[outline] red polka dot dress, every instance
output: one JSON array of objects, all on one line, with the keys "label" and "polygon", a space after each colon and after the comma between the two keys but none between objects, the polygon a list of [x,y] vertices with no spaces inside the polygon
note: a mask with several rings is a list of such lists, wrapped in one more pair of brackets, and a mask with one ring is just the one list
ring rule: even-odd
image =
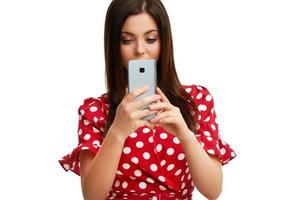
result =
[{"label": "red polka dot dress", "polygon": [[[125,142],[116,174],[108,199],[137,199],[141,200],[156,199],[166,200],[185,199],[192,199],[192,194],[194,187],[186,158],[179,140],[175,135],[169,133],[160,126],[156,126],[152,129],[146,126],[139,128],[128,136]],[[80,175],[79,153],[83,150],[88,150],[95,154],[99,151],[101,152],[101,145],[104,139],[103,134],[109,107],[105,99],[105,94],[98,98],[91,98],[85,99],[83,104],[78,108],[79,118],[78,136],[79,140],[78,146],[69,154],[58,161],[66,171],[70,170]],[[193,85],[184,87],[194,100],[200,112],[199,116],[194,115],[197,130],[195,136],[201,145],[208,154],[217,155],[220,159],[223,165],[227,163],[237,155],[235,153],[228,144],[221,140],[218,130],[218,125],[216,121],[216,116],[213,99],[206,87]]]}]

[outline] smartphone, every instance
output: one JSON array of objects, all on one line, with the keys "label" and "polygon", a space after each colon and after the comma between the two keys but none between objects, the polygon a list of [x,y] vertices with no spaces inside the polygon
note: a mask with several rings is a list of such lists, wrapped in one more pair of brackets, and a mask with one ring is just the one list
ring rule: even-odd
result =
[{"label": "smartphone", "polygon": [[[157,78],[156,61],[152,59],[146,59],[144,60],[130,60],[128,64],[128,91],[131,92],[146,85],[148,86],[148,90],[144,93],[138,96],[135,100],[138,100],[148,96],[154,95],[156,90],[157,82]],[[146,120],[149,120],[156,116],[156,114],[153,114],[142,119]],[[148,104],[141,108],[143,109],[147,109],[149,105],[153,104],[151,103]]]}]

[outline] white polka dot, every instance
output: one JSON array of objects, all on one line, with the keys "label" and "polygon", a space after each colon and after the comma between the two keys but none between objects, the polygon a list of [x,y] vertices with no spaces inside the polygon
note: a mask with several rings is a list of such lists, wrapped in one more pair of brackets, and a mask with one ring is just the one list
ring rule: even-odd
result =
[{"label": "white polka dot", "polygon": [[188,175],[188,180],[192,179],[191,178],[191,174]]},{"label": "white polka dot", "polygon": [[212,149],[210,149],[209,148],[208,153],[213,154],[215,154],[214,150]]},{"label": "white polka dot", "polygon": [[189,167],[187,167],[185,171],[186,175],[189,171]]},{"label": "white polka dot", "polygon": [[127,188],[128,184],[125,180],[122,184],[122,186],[124,189]]},{"label": "white polka dot", "polygon": [[129,169],[130,167],[131,166],[127,163],[125,163],[121,166],[125,169]]},{"label": "white polka dot", "polygon": [[149,133],[150,131],[150,129],[148,128],[144,128],[143,131],[143,133]]},{"label": "white polka dot", "polygon": [[84,115],[85,113],[85,111],[81,109],[80,112],[81,115]]},{"label": "white polka dot", "polygon": [[98,122],[98,118],[96,117],[93,118],[93,119],[96,124]]},{"label": "white polka dot", "polygon": [[100,132],[97,128],[93,127],[93,132],[95,133],[99,133]]},{"label": "white polka dot", "polygon": [[146,180],[148,181],[146,182],[152,183],[153,185],[154,181],[152,178],[148,177]]},{"label": "white polka dot", "polygon": [[216,128],[214,124],[211,124],[211,128],[214,130],[216,130]]},{"label": "white polka dot", "polygon": [[207,106],[203,104],[201,104],[198,106],[198,110],[201,111],[206,111],[207,110]]},{"label": "white polka dot", "polygon": [[199,93],[196,97],[196,99],[201,99],[203,95],[201,94],[203,93]]},{"label": "white polka dot", "polygon": [[182,153],[181,152],[178,156],[178,160],[183,160],[185,157],[186,156]]},{"label": "white polka dot", "polygon": [[90,108],[91,113],[92,112],[96,112],[97,111],[97,107],[93,106],[91,107]]},{"label": "white polka dot", "polygon": [[88,120],[84,120],[84,125],[87,126],[90,122]]},{"label": "white polka dot", "polygon": [[210,132],[206,131],[204,131],[204,135],[206,136],[210,136],[211,135]]},{"label": "white polka dot", "polygon": [[174,164],[170,164],[169,166],[168,164],[167,170],[170,171],[176,166]]},{"label": "white polka dot", "polygon": [[164,166],[166,164],[166,160],[162,160],[160,163],[161,166]]},{"label": "white polka dot", "polygon": [[70,168],[69,164],[65,164],[63,165],[64,169],[69,170]]},{"label": "white polka dot", "polygon": [[181,178],[181,181],[183,181],[185,176],[184,174]]},{"label": "white polka dot", "polygon": [[186,195],[188,190],[187,189],[183,190],[182,196],[183,194],[183,196]]},{"label": "white polka dot", "polygon": [[150,159],[150,154],[148,152],[144,152],[143,154],[143,158],[147,160]]},{"label": "white polka dot", "polygon": [[221,141],[224,146],[227,145],[225,141]]},{"label": "white polka dot", "polygon": [[78,131],[78,135],[81,135],[82,133],[82,129],[79,129]]},{"label": "white polka dot", "polygon": [[148,141],[150,142],[148,143],[153,143],[153,136],[150,136]]},{"label": "white polka dot", "polygon": [[200,128],[200,124],[198,123],[196,123],[196,129],[199,130]]},{"label": "white polka dot", "polygon": [[210,118],[209,116],[203,121],[207,122],[211,119]]},{"label": "white polka dot", "polygon": [[125,147],[123,150],[124,154],[129,154],[131,152],[131,148],[129,147]]},{"label": "white polka dot", "polygon": [[185,187],[185,183],[183,181],[181,188],[182,189],[186,188]]},{"label": "white polka dot", "polygon": [[160,185],[159,184],[159,189],[163,191],[167,190],[166,189],[164,186]]},{"label": "white polka dot", "polygon": [[163,176],[159,176],[158,178],[161,182],[165,182],[165,177]]},{"label": "white polka dot", "polygon": [[156,151],[159,152],[162,150],[162,145],[160,144],[159,143],[156,147]]},{"label": "white polka dot", "polygon": [[139,185],[140,190],[141,189],[145,189],[147,186],[148,185],[144,182],[140,182]]},{"label": "white polka dot", "polygon": [[156,196],[155,196],[151,199],[154,200],[158,200]]},{"label": "white polka dot", "polygon": [[116,186],[114,187],[119,187],[120,185],[120,181],[117,180],[114,185]]},{"label": "white polka dot", "polygon": [[185,89],[187,93],[189,93],[193,90],[191,88],[187,88]]},{"label": "white polka dot", "polygon": [[88,150],[90,148],[85,146],[84,146],[80,149],[84,150]]},{"label": "white polka dot", "polygon": [[151,163],[150,168],[152,171],[157,171],[158,168],[156,164],[152,164]]},{"label": "white polka dot", "polygon": [[175,172],[175,176],[178,176],[182,171],[183,170],[179,169]]},{"label": "white polka dot", "polygon": [[226,151],[226,149],[225,148],[221,148],[220,152],[221,150],[221,155],[225,155]]},{"label": "white polka dot", "polygon": [[219,118],[215,117],[215,123],[218,124],[218,119]]},{"label": "white polka dot", "polygon": [[142,148],[144,145],[144,143],[140,141],[139,140],[136,144],[137,149],[138,148]]},{"label": "white polka dot", "polygon": [[118,170],[117,169],[116,174],[121,175],[122,175],[124,174],[120,171]]},{"label": "white polka dot", "polygon": [[75,160],[72,164],[72,169],[74,169],[76,162]]},{"label": "white polka dot", "polygon": [[165,139],[169,136],[165,133],[161,133],[160,136],[161,139]]},{"label": "white polka dot", "polygon": [[167,151],[168,156],[169,155],[173,155],[174,153],[174,149],[172,148],[168,148]]},{"label": "white polka dot", "polygon": [[198,120],[201,120],[201,115],[198,115]]},{"label": "white polka dot", "polygon": [[99,140],[95,140],[93,141],[93,145],[95,148],[99,148],[100,146],[100,141]]},{"label": "white polka dot", "polygon": [[207,95],[205,99],[206,99],[206,101],[210,102],[212,100],[212,96],[211,95]]},{"label": "white polka dot", "polygon": [[237,155],[233,152],[231,152],[231,156],[234,157]]},{"label": "white polka dot", "polygon": [[134,174],[136,177],[140,177],[142,174],[143,173],[139,170],[135,170],[134,173]]},{"label": "white polka dot", "polygon": [[85,140],[89,140],[91,137],[91,135],[89,134],[85,134],[84,139]]},{"label": "white polka dot", "polygon": [[137,157],[132,157],[131,160],[133,163],[138,164],[139,161]]},{"label": "white polka dot", "polygon": [[175,138],[174,136],[173,141],[175,144],[179,144],[180,142],[178,138],[176,136]]},{"label": "white polka dot", "polygon": [[200,142],[201,146],[204,147],[206,145],[202,142]]},{"label": "white polka dot", "polygon": [[136,134],[138,133],[134,132],[128,136],[132,137],[130,138],[134,138],[138,135]]},{"label": "white polka dot", "polygon": [[213,140],[212,137],[206,137],[208,141],[212,141]]}]

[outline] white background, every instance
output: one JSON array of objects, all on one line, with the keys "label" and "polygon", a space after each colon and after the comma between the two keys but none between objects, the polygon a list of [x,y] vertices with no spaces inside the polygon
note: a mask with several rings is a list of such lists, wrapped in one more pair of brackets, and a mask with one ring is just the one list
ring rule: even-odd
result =
[{"label": "white background", "polygon": [[[183,84],[199,84],[207,87],[214,97],[221,135],[237,152],[238,156],[227,165],[223,166],[224,180],[223,191],[219,199],[300,199],[299,188],[299,136],[300,132],[299,125],[300,101],[299,92],[300,42],[300,7],[298,1],[284,0],[220,1],[176,0],[163,0],[171,21],[177,70]],[[65,173],[56,160],[70,152],[77,143],[77,110],[83,99],[92,96],[96,97],[105,92],[103,48],[103,24],[106,10],[110,0],[92,0],[26,0],[0,0],[0,108],[1,138],[0,142],[1,162],[0,167],[1,175],[0,180],[1,188],[0,199],[66,199],[81,200],[80,178],[72,173]],[[204,199],[196,190],[194,199]]]}]

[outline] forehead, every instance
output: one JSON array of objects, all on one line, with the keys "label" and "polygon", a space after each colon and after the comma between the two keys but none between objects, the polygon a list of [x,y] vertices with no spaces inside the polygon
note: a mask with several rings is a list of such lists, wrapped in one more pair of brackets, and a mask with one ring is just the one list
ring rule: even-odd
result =
[{"label": "forehead", "polygon": [[123,25],[122,30],[123,31],[132,32],[130,33],[139,34],[143,34],[150,30],[158,30],[157,25],[153,17],[151,16],[147,13],[143,12],[143,13],[136,15],[132,15],[127,18]]}]

